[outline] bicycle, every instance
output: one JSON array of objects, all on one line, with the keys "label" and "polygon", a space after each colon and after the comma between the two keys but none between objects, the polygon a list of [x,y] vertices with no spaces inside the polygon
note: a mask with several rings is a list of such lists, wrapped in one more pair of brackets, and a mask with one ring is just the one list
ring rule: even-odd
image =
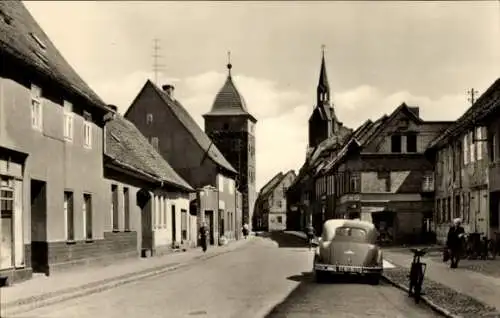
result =
[{"label": "bicycle", "polygon": [[493,239],[488,239],[488,237],[484,236],[482,238],[482,248],[481,259],[486,260],[490,259],[495,260],[497,252],[496,249],[496,245]]},{"label": "bicycle", "polygon": [[413,249],[409,249],[414,253],[413,259],[411,265],[409,277],[410,282],[409,283],[409,297],[413,296],[416,304],[418,304],[420,300],[422,292],[422,287],[426,269],[427,264],[421,262],[421,257],[427,253],[427,249],[415,249],[411,248]]}]

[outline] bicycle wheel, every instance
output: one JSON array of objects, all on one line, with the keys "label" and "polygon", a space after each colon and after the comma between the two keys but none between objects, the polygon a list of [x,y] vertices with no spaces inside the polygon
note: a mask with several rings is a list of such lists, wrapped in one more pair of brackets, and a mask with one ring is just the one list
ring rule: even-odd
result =
[{"label": "bicycle wheel", "polygon": [[416,280],[414,287],[414,299],[416,304],[418,304],[420,300],[421,296],[422,287],[423,283],[423,274],[422,267],[420,266],[418,266],[416,272],[417,270],[416,277],[417,275]]},{"label": "bicycle wheel", "polygon": [[412,290],[414,292],[417,280],[417,264],[413,263],[411,265],[409,277],[409,288],[408,295],[409,297],[413,296]]}]

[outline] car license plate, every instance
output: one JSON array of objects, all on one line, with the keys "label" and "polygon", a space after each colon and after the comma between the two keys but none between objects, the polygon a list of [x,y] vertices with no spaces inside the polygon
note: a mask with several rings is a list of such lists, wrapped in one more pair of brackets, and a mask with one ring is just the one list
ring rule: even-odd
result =
[{"label": "car license plate", "polygon": [[342,266],[337,266],[337,271],[340,272],[361,272],[361,268],[360,267]]}]

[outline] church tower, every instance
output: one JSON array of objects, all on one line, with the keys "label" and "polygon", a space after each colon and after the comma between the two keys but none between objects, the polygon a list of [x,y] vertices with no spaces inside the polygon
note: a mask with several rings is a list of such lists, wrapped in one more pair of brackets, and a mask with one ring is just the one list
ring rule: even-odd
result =
[{"label": "church tower", "polygon": [[227,66],[228,74],[224,84],[216,96],[210,112],[203,115],[205,123],[205,131],[224,156],[239,173],[236,182],[236,187],[242,194],[242,205],[243,223],[247,223],[251,228],[254,207],[256,199],[256,187],[255,183],[256,171],[255,143],[255,127],[257,119],[248,112],[245,101],[238,91],[232,79],[232,65],[229,59]]},{"label": "church tower", "polygon": [[313,149],[323,141],[338,133],[339,129],[342,124],[337,119],[333,106],[330,101],[330,89],[327,75],[324,51],[324,47],[323,45],[322,52],[321,66],[317,88],[316,104],[309,119],[309,137],[308,148]]}]

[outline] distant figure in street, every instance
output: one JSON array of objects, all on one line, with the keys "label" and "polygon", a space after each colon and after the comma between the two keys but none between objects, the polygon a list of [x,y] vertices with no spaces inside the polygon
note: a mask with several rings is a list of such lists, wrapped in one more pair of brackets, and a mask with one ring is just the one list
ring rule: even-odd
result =
[{"label": "distant figure in street", "polygon": [[200,243],[202,247],[203,252],[206,252],[208,243],[207,241],[208,239],[208,231],[207,227],[205,223],[203,223],[200,228]]},{"label": "distant figure in street", "polygon": [[313,240],[315,236],[315,231],[312,225],[309,225],[306,230],[307,237],[308,241],[309,249],[313,248],[312,247]]},{"label": "distant figure in street", "polygon": [[243,226],[243,227],[242,231],[245,238],[246,240],[247,238],[247,237],[249,234],[249,227],[247,223],[246,222]]},{"label": "distant figure in street", "polygon": [[465,235],[465,231],[461,224],[461,218],[457,218],[453,220],[453,224],[450,228],[447,237],[446,246],[449,252],[450,260],[451,261],[450,268],[457,268],[460,260],[461,252],[462,254],[463,239]]}]

